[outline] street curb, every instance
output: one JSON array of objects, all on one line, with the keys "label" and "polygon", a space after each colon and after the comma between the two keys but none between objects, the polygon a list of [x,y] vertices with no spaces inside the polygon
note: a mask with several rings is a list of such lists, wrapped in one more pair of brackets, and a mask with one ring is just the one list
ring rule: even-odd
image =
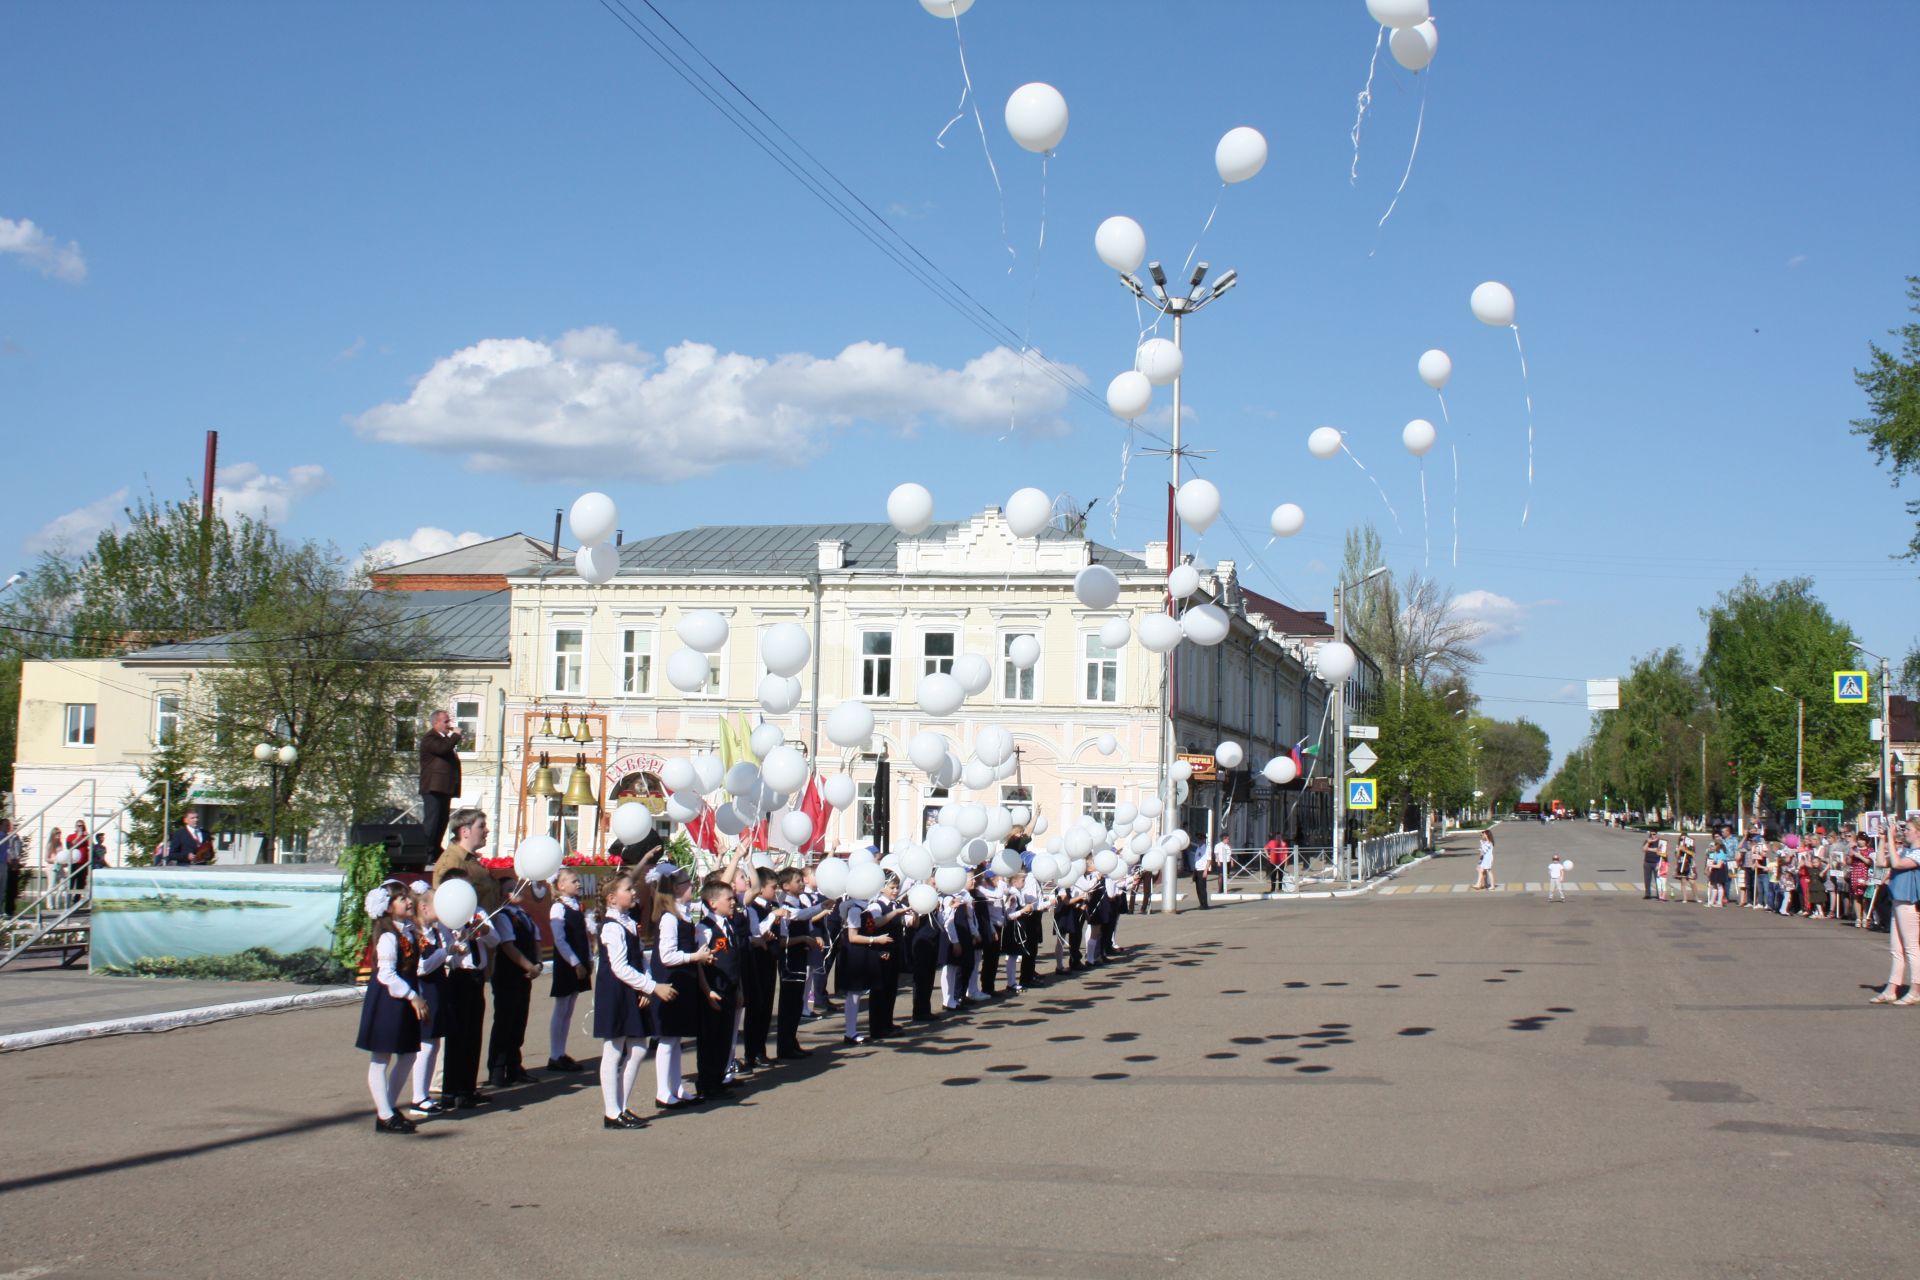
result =
[{"label": "street curb", "polygon": [[[1434,854],[1427,852],[1406,863],[1400,864],[1389,871],[1358,888],[1326,891],[1283,893],[1231,893],[1223,892],[1210,894],[1210,900],[1216,902],[1286,902],[1348,898],[1364,895],[1397,878],[1402,873],[1430,859]],[[1188,895],[1180,894],[1176,901]]]},{"label": "street curb", "polygon": [[166,1031],[253,1015],[354,1003],[363,998],[361,989],[353,987],[327,989],[284,996],[221,1004],[23,1032],[0,1037],[0,1054],[115,1035]]}]

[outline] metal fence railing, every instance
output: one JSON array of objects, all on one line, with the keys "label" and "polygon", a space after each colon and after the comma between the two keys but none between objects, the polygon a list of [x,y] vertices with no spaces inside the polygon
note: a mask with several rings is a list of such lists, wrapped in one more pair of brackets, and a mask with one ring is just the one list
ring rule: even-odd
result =
[{"label": "metal fence railing", "polygon": [[[1396,865],[1422,848],[1421,832],[1409,831],[1365,839],[1348,849],[1340,866],[1334,866],[1331,845],[1290,846],[1290,857],[1277,886],[1264,847],[1234,848],[1216,872],[1222,890],[1244,892],[1278,892],[1321,891],[1364,883],[1392,870]],[[1350,879],[1356,858],[1358,863],[1358,880]]]}]

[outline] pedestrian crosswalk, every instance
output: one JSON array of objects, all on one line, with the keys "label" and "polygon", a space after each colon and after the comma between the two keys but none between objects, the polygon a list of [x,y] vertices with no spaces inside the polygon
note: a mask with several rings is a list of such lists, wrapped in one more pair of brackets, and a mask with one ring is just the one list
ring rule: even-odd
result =
[{"label": "pedestrian crosswalk", "polygon": [[[1476,892],[1470,884],[1452,884],[1386,885],[1377,891],[1379,896],[1412,896],[1428,894],[1451,894],[1462,895]],[[1641,884],[1630,882],[1577,882],[1567,881],[1563,887],[1569,894],[1577,892],[1600,893],[1641,892]],[[1477,892],[1512,894],[1546,894],[1545,882],[1515,882],[1499,885],[1493,890]]]}]

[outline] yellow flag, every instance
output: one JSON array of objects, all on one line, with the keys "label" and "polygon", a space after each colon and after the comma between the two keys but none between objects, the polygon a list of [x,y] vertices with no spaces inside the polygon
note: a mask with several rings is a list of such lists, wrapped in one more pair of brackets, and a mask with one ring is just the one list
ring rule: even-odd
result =
[{"label": "yellow flag", "polygon": [[747,720],[746,713],[742,712],[739,715],[739,726],[737,732],[737,748],[742,758],[757,765],[761,762],[752,748],[751,743],[752,732]]},{"label": "yellow flag", "polygon": [[736,743],[731,724],[723,714],[718,719],[718,749],[723,770],[729,770],[741,757],[740,744]]}]

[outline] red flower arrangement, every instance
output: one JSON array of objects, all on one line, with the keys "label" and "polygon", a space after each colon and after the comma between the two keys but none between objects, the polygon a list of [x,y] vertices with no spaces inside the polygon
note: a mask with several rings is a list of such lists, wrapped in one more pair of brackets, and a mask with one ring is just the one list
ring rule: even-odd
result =
[{"label": "red flower arrangement", "polygon": [[[603,854],[572,854],[563,858],[563,865],[570,867],[613,867],[619,865],[618,860]],[[513,857],[482,857],[478,860],[491,871],[511,873],[515,870]]]}]

